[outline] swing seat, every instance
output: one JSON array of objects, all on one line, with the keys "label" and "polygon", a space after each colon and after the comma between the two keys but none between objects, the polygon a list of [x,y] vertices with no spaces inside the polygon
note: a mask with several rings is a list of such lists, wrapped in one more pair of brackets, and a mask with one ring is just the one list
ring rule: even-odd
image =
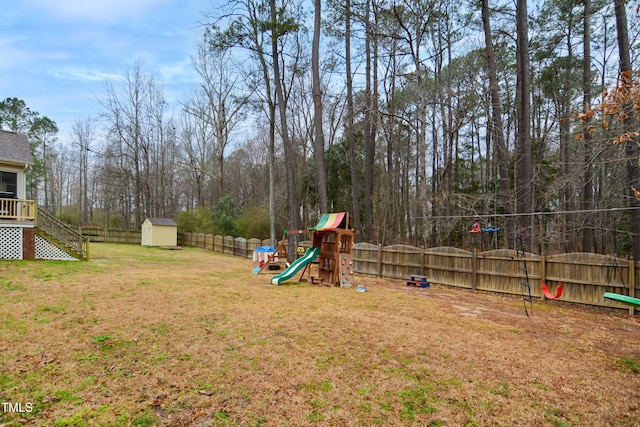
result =
[{"label": "swing seat", "polygon": [[543,279],[541,287],[542,291],[547,299],[556,299],[562,296],[563,288],[560,280],[555,296],[554,296],[550,293],[547,285],[546,284],[544,280]]},{"label": "swing seat", "polygon": [[493,228],[489,227],[491,228],[481,228],[482,231],[492,233],[500,231],[500,228]]}]

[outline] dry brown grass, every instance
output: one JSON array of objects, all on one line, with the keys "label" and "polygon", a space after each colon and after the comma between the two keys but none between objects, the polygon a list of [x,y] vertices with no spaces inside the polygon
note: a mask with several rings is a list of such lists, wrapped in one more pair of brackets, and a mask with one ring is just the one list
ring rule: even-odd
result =
[{"label": "dry brown grass", "polygon": [[492,426],[496,425],[551,426],[638,426],[640,418],[640,319],[628,315],[546,302],[535,302],[531,318],[526,317],[521,300],[439,287],[420,289],[377,279],[357,277],[358,284],[368,285],[369,292],[292,283],[271,287],[268,275],[252,275],[250,261],[198,250],[166,251],[135,246],[93,244],[93,262],[0,262],[0,401],[34,405],[31,412],[0,411],[0,425],[86,426],[210,426],[293,426],[316,425],[345,426]]}]

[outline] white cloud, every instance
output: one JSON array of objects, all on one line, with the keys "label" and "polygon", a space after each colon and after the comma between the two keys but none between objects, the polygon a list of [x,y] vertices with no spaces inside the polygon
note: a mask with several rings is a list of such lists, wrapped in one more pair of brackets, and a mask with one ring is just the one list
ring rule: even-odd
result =
[{"label": "white cloud", "polygon": [[53,72],[52,75],[57,78],[79,81],[99,82],[103,82],[107,80],[117,80],[122,78],[122,76],[114,73],[110,73],[95,69],[77,68],[68,67]]}]

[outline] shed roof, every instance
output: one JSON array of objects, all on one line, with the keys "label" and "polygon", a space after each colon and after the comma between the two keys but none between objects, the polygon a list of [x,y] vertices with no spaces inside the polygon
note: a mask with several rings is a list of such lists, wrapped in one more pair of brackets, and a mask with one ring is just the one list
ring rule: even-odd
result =
[{"label": "shed roof", "polygon": [[33,165],[34,163],[28,139],[26,135],[8,131],[0,130],[0,161],[19,164],[22,165]]},{"label": "shed roof", "polygon": [[147,220],[151,222],[153,225],[166,226],[177,226],[177,224],[173,219],[169,218],[147,218]]}]

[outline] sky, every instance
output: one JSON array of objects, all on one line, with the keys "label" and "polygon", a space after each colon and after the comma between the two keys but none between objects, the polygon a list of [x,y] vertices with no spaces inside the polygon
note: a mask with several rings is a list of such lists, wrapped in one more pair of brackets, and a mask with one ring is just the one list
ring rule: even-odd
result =
[{"label": "sky", "polygon": [[165,97],[170,106],[175,108],[198,82],[189,61],[201,36],[205,13],[212,11],[212,0],[0,0],[0,101],[9,97],[22,99],[30,109],[55,121],[59,127],[58,139],[63,143],[70,142],[74,123],[89,117],[96,118],[101,110],[98,98],[104,98],[106,81],[110,80],[118,88],[118,81],[136,61],[141,60],[145,70],[153,75],[162,85]]}]

